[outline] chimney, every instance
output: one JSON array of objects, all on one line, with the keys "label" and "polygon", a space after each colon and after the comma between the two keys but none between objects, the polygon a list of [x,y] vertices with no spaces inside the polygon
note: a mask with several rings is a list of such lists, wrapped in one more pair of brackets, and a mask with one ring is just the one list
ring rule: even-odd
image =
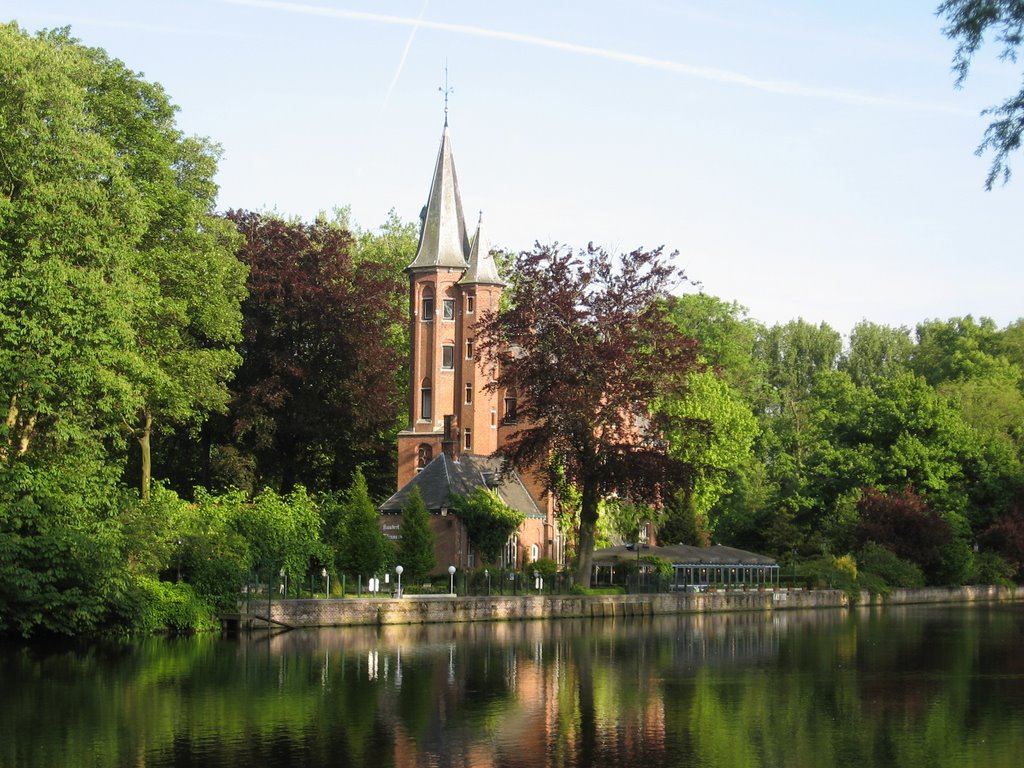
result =
[{"label": "chimney", "polygon": [[454,415],[444,415],[444,429],[442,443],[442,452],[454,460],[456,459],[455,449],[456,445],[453,426]]}]

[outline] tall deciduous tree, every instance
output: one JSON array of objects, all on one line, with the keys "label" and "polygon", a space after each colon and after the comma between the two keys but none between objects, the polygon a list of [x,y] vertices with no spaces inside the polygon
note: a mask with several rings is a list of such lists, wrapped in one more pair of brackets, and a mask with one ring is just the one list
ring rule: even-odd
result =
[{"label": "tall deciduous tree", "polygon": [[[942,32],[957,43],[953,61],[953,69],[956,74],[956,86],[961,87],[967,78],[972,60],[983,44],[987,33],[991,33],[995,42],[1002,47],[999,57],[1002,61],[1016,62],[1018,51],[1024,38],[1024,7],[1019,0],[944,0],[937,9],[937,14],[945,17],[947,23]],[[985,109],[982,114],[994,117],[986,129],[976,154],[993,153],[993,160],[985,182],[986,189],[990,190],[1000,177],[1006,184],[1011,174],[1009,159],[1011,154],[1019,149],[1024,128],[1024,85],[1021,90],[1005,99],[1001,104]]]},{"label": "tall deciduous tree", "polygon": [[522,425],[500,451],[516,468],[547,473],[548,487],[553,489],[562,477],[578,487],[581,495],[577,584],[589,586],[599,500],[613,493],[638,502],[654,501],[679,463],[666,451],[650,409],[656,398],[683,390],[687,374],[697,366],[696,342],[679,331],[669,320],[663,299],[681,275],[661,248],[650,251],[639,249],[616,257],[592,245],[578,252],[556,244],[524,252],[515,259],[509,306],[504,312],[485,315],[476,336],[487,358],[498,365],[497,388],[516,388],[520,397],[519,418]]},{"label": "tall deciduous tree", "polygon": [[6,410],[0,460],[27,452],[38,435],[82,438],[75,425],[107,429],[119,418],[141,444],[141,492],[149,495],[149,443],[154,421],[171,425],[198,421],[207,411],[222,409],[227,399],[226,381],[238,359],[232,346],[239,339],[245,268],[234,258],[235,234],[214,214],[216,151],[205,140],[185,138],[174,124],[175,109],[160,86],[146,81],[100,49],[83,47],[61,30],[29,39],[12,24],[2,28],[0,167],[0,279],[5,331],[0,352],[0,389]]},{"label": "tall deciduous tree", "polygon": [[322,219],[306,224],[239,210],[228,214],[246,239],[240,256],[250,266],[249,297],[244,304],[243,363],[236,376],[231,412],[233,436],[244,450],[256,456],[259,477],[286,490],[299,483],[316,490],[345,488],[359,464],[371,466],[374,487],[392,483],[393,439],[404,399],[398,376],[404,356],[400,348],[402,314],[397,296],[405,295],[401,272],[388,262],[391,252],[381,265],[369,250],[358,259],[352,233],[337,223]]}]

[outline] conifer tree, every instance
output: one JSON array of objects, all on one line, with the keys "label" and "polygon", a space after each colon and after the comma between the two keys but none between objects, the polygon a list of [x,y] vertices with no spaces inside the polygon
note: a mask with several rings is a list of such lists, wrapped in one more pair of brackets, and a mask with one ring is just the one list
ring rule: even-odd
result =
[{"label": "conifer tree", "polygon": [[336,559],[338,571],[354,577],[361,576],[370,577],[386,568],[393,556],[393,550],[390,543],[384,536],[380,528],[378,513],[369,496],[366,480],[361,469],[357,469],[351,487],[345,492],[340,511],[339,529],[340,541]]},{"label": "conifer tree", "polygon": [[398,550],[398,563],[404,567],[407,583],[421,583],[436,565],[434,550],[434,535],[430,525],[430,516],[418,487],[414,485],[411,492],[403,507],[400,527],[401,539]]}]

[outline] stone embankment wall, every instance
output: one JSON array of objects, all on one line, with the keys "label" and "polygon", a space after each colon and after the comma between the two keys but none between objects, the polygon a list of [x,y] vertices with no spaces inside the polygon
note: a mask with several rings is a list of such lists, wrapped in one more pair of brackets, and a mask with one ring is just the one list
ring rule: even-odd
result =
[{"label": "stone embankment wall", "polygon": [[[241,614],[223,617],[226,626],[248,628],[380,625],[566,618],[610,618],[705,612],[849,608],[852,604],[846,594],[837,590],[767,590],[601,596],[506,596],[474,597],[409,595],[400,599],[382,598],[348,598],[251,602]],[[885,598],[862,593],[855,605],[902,605],[916,603],[976,602],[1024,599],[1024,591],[997,587],[965,587],[952,589],[896,590]]]}]

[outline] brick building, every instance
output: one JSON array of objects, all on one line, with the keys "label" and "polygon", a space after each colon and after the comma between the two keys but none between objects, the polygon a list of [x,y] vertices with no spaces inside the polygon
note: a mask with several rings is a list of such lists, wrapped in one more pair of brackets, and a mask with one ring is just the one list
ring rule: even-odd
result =
[{"label": "brick building", "polygon": [[401,506],[412,484],[418,484],[432,516],[439,572],[451,565],[461,568],[480,566],[462,525],[448,510],[450,493],[467,493],[482,485],[497,491],[505,502],[527,515],[527,520],[508,544],[501,566],[517,568],[541,557],[563,560],[562,542],[554,521],[553,506],[538,478],[520,478],[515,472],[500,474],[500,460],[490,458],[516,428],[516,393],[486,389],[494,375],[474,348],[474,326],[483,313],[497,308],[504,287],[484,234],[481,218],[471,239],[468,235],[456,173],[449,129],[446,121],[426,206],[422,211],[419,245],[415,258],[406,269],[409,279],[410,378],[409,385],[409,425],[398,434],[398,492],[381,506],[383,532],[393,538],[397,536]]}]

